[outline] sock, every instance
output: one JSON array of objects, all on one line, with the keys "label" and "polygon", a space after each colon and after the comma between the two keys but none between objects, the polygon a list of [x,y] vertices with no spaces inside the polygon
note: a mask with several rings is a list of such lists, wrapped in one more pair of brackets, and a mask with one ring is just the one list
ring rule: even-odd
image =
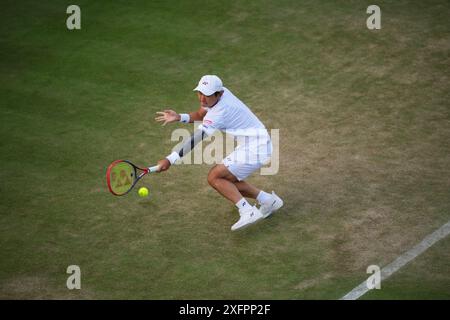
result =
[{"label": "sock", "polygon": [[251,206],[245,198],[243,198],[240,200],[235,204],[238,209],[251,208]]},{"label": "sock", "polygon": [[261,190],[256,199],[261,204],[267,203],[271,201],[272,199],[272,195]]}]

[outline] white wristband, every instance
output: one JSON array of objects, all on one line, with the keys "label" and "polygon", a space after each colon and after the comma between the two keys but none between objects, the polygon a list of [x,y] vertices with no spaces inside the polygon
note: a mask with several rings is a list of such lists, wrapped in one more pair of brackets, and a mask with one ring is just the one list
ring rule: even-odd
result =
[{"label": "white wristband", "polygon": [[165,158],[168,159],[171,164],[174,164],[179,158],[180,160],[180,157],[178,153],[174,151],[170,155]]},{"label": "white wristband", "polygon": [[188,114],[180,114],[180,120],[178,121],[185,123],[189,123],[190,121],[190,115]]}]

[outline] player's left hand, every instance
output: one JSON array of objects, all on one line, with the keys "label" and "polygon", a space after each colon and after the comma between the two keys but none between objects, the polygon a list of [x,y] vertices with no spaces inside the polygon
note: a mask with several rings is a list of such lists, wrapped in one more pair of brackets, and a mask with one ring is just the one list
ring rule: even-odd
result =
[{"label": "player's left hand", "polygon": [[168,123],[176,122],[180,120],[180,115],[174,111],[172,110],[165,110],[161,112],[156,112],[157,116],[158,115],[155,119],[156,121],[161,122],[165,125]]},{"label": "player's left hand", "polygon": [[166,159],[159,160],[158,163],[159,168],[157,172],[160,172],[168,170],[170,168],[171,164],[169,160],[165,158]]}]

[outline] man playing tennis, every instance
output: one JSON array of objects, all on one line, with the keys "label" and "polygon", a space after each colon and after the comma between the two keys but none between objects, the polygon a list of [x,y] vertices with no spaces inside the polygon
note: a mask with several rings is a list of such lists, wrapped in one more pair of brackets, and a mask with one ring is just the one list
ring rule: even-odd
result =
[{"label": "man playing tennis", "polygon": [[[210,170],[207,180],[210,185],[226,198],[234,203],[239,210],[240,218],[230,229],[234,231],[248,226],[270,215],[283,206],[283,200],[273,192],[269,194],[244,181],[249,175],[260,168],[269,161],[272,151],[272,145],[270,137],[264,125],[251,111],[248,107],[223,86],[221,79],[214,75],[205,75],[200,80],[194,91],[196,91],[200,102],[200,107],[197,111],[186,114],[179,114],[172,110],[166,110],[162,112],[157,112],[158,116],[154,119],[165,124],[177,121],[187,123],[198,121],[204,121],[191,137],[190,141],[164,159],[158,161],[159,171],[168,170],[171,165],[189,152],[205,137],[213,134],[216,129],[232,135],[238,140],[238,145],[235,150],[224,159],[221,164],[217,164]],[[255,206],[251,206],[244,197],[256,199],[260,205],[259,209]]]}]

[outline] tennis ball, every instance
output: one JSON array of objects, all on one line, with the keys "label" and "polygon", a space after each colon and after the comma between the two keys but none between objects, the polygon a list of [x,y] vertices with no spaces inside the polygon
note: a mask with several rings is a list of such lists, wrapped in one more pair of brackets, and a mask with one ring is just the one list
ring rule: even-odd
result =
[{"label": "tennis ball", "polygon": [[138,192],[139,196],[142,197],[147,197],[149,192],[147,188],[145,187],[141,187]]}]

